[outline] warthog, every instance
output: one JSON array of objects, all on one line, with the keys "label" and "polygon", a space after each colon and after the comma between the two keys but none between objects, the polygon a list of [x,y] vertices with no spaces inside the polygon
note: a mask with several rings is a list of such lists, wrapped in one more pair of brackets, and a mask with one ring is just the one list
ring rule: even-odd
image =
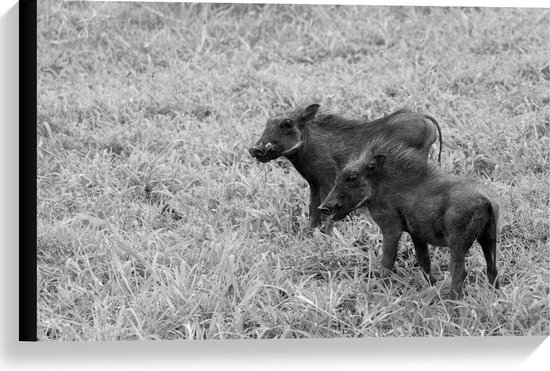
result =
[{"label": "warthog", "polygon": [[373,219],[379,226],[383,235],[382,258],[383,276],[393,269],[397,254],[398,242],[403,231],[410,233],[415,250],[418,263],[431,283],[436,281],[431,272],[428,244],[450,247],[450,268],[452,279],[450,298],[455,299],[461,296],[463,283],[466,276],[465,265],[465,256],[475,240],[481,245],[487,265],[487,275],[490,283],[498,288],[496,261],[496,253],[498,206],[483,187],[470,180],[445,175],[436,167],[426,162],[423,154],[394,140],[388,141],[384,138],[375,138],[364,149],[361,155],[347,164],[339,176],[332,190],[319,208],[324,214],[331,215],[333,220],[340,220],[353,210],[362,205],[367,206]]}]

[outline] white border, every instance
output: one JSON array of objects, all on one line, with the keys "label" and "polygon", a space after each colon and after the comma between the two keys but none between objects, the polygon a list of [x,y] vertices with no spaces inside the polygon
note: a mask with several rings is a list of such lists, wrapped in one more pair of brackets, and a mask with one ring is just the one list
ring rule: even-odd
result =
[{"label": "white border", "polygon": [[[7,369],[71,370],[75,369],[94,370],[100,368],[117,370],[192,369],[196,366],[206,370],[311,369],[320,370],[351,369],[430,370],[521,369],[529,370],[540,369],[550,360],[550,342],[543,337],[477,338],[434,338],[342,340],[334,339],[303,341],[233,341],[175,342],[31,343],[17,343],[18,334],[17,281],[18,234],[17,211],[18,186],[17,175],[18,130],[17,65],[18,8],[15,0],[2,0],[0,4],[0,235],[1,252],[0,315],[0,368]],[[541,1],[441,1],[362,1],[358,2],[326,1],[300,1],[300,3],[402,5],[435,5],[548,7]],[[296,3],[292,1],[280,0],[274,3]]]}]

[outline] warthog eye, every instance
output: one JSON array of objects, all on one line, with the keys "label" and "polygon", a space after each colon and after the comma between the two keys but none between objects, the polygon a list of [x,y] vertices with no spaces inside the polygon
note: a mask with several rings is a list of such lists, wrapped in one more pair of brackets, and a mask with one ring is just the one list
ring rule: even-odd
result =
[{"label": "warthog eye", "polygon": [[281,121],[280,125],[281,129],[287,133],[291,130],[293,126],[293,122],[289,119],[284,119],[286,120]]},{"label": "warthog eye", "polygon": [[350,173],[347,178],[348,183],[349,182],[353,182],[356,181],[357,177],[357,173]]}]

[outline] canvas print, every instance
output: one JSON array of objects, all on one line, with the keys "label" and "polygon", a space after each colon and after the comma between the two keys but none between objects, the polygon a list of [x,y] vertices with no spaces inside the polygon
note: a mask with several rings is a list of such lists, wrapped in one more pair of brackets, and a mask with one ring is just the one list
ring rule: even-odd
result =
[{"label": "canvas print", "polygon": [[37,336],[40,341],[169,340],[549,335],[549,175],[550,116],[549,9],[396,6],[117,2],[82,2],[46,0],[37,3]]}]

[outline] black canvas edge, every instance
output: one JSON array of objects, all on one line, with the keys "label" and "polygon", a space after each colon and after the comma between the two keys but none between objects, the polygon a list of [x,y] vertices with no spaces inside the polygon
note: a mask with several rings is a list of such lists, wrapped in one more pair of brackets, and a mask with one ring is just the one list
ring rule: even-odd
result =
[{"label": "black canvas edge", "polygon": [[19,341],[37,341],[37,229],[37,220],[36,216],[37,204],[37,162],[36,158],[37,150],[36,128],[37,106],[37,5],[35,0],[20,0],[19,6],[19,130],[19,226]]}]

